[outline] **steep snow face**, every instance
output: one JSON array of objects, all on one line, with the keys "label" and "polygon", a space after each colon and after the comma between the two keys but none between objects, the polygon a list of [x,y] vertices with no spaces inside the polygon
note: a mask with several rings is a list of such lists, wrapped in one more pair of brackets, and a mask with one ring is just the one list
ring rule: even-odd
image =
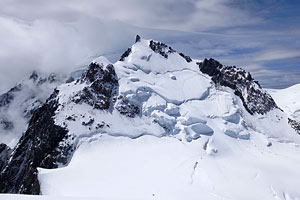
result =
[{"label": "steep snow face", "polygon": [[33,113],[38,107],[42,105],[53,91],[55,87],[63,83],[64,77],[59,76],[55,74],[51,74],[47,76],[38,74],[37,72],[33,72],[29,78],[22,81],[6,93],[0,95],[0,143],[4,143],[12,147],[17,143],[23,132],[27,129],[27,125]]},{"label": "steep snow face", "polygon": [[279,106],[281,108],[293,119],[299,122],[300,122],[300,100],[299,102],[300,96],[300,84],[296,84],[298,85],[295,85],[285,89],[268,89],[268,91],[272,96],[276,102]]},{"label": "steep snow face", "polygon": [[[251,78],[235,76],[231,73],[217,77],[225,84],[212,80],[212,75],[199,71],[199,62],[181,54],[164,44],[150,40],[143,40],[139,38],[135,44],[124,53],[119,61],[113,64],[103,58],[96,59],[78,80],[59,86],[57,98],[59,105],[54,118],[56,125],[66,128],[72,137],[77,149],[68,166],[53,170],[39,169],[39,177],[42,194],[64,196],[99,197],[150,199],[253,199],[300,199],[298,187],[300,178],[299,137],[288,123],[288,116],[278,108],[271,97]],[[270,103],[260,110],[254,102],[254,96],[261,105],[266,98]],[[230,87],[229,83],[235,84],[236,88]],[[238,96],[237,91],[242,93]]]}]

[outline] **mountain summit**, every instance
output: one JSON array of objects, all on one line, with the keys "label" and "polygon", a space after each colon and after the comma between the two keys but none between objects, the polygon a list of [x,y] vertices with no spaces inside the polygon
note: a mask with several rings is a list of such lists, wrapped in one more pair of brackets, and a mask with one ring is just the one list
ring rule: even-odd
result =
[{"label": "mountain summit", "polygon": [[33,113],[26,131],[12,150],[4,145],[0,149],[0,191],[4,193],[16,193],[73,196],[106,196],[145,199],[155,197],[162,199],[202,198],[207,199],[266,199],[300,196],[298,188],[300,175],[299,168],[299,145],[300,137],[294,125],[290,123],[289,115],[279,108],[273,99],[248,72],[234,66],[225,66],[213,59],[195,60],[161,42],[143,39],[137,35],[136,41],[121,57],[115,64],[102,57],[95,59],[78,79],[72,80],[58,86],[45,102]]}]

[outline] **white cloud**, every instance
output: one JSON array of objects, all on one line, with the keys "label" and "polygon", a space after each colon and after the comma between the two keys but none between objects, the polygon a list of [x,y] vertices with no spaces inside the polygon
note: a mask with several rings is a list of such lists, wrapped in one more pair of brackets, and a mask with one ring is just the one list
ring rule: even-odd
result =
[{"label": "white cloud", "polygon": [[269,50],[265,52],[261,52],[255,59],[257,61],[270,61],[286,59],[291,58],[300,57],[300,50],[281,49],[280,49],[277,49],[273,50]]},{"label": "white cloud", "polygon": [[132,43],[134,36],[138,33],[147,38],[153,38],[171,44],[180,51],[197,58],[212,57],[219,59],[226,64],[238,65],[254,71],[258,69],[261,74],[265,73],[264,62],[281,59],[290,59],[299,56],[299,39],[299,27],[294,27],[292,31],[281,29],[268,29],[268,20],[264,19],[262,15],[257,15],[245,6],[238,6],[236,0],[141,0],[54,0],[50,1],[30,0],[1,0],[0,5],[0,92],[6,90],[16,82],[35,69],[48,72],[56,71],[69,71],[80,64],[90,56],[103,54],[110,55],[116,58]]},{"label": "white cloud", "polygon": [[189,31],[192,30],[204,30],[223,27],[230,27],[240,25],[245,25],[259,22],[261,19],[251,15],[246,11],[231,5],[232,0],[150,0],[97,0],[59,0],[49,1],[29,0],[25,1],[21,0],[3,0],[0,4],[0,12],[3,14],[27,20],[46,19],[53,19],[59,21],[70,22],[75,21],[83,17],[89,17],[103,19],[109,19],[116,20],[141,27],[154,28],[158,28]]},{"label": "white cloud", "polygon": [[26,23],[8,18],[0,18],[0,38],[2,38],[0,41],[0,92],[6,90],[19,80],[24,78],[24,75],[31,73],[34,70],[50,73],[51,72],[68,72],[76,67],[92,55],[99,54],[103,54],[127,47],[133,39],[133,33],[131,33],[131,29],[118,22],[108,22],[90,19],[82,19],[74,23],[67,24],[51,20],[36,20],[30,23]]}]

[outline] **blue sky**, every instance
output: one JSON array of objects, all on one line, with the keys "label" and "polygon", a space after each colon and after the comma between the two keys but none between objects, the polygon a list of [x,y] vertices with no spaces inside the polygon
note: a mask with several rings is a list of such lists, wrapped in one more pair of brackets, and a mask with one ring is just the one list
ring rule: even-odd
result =
[{"label": "blue sky", "polygon": [[227,65],[235,65],[244,68],[252,73],[255,78],[259,80],[264,87],[273,88],[284,88],[300,82],[300,1],[296,0],[150,0],[84,0],[54,0],[50,1],[30,0],[1,0],[0,5],[0,91],[6,90],[33,70],[39,70],[44,72],[61,71],[69,72],[95,55],[106,55],[111,59],[116,59],[127,47],[131,45],[137,33],[144,37],[159,40],[169,44],[174,48],[191,56],[200,59],[212,57]]}]

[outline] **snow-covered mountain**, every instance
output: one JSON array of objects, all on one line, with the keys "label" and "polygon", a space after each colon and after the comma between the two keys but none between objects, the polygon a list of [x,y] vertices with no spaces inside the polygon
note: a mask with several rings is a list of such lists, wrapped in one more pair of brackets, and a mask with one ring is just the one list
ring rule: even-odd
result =
[{"label": "snow-covered mountain", "polygon": [[300,181],[300,151],[299,147],[300,137],[297,131],[298,123],[296,119],[291,123],[290,113],[286,113],[280,109],[281,105],[276,101],[243,69],[232,66],[225,66],[213,59],[196,60],[176,51],[165,44],[152,40],[145,40],[137,36],[136,43],[126,51],[115,64],[102,57],[95,59],[78,79],[72,79],[58,86],[44,104],[34,112],[27,130],[12,151],[4,145],[0,150],[2,169],[0,176],[0,192],[8,193],[43,194],[53,196],[73,196],[85,198],[142,199],[300,199],[299,185]]}]

